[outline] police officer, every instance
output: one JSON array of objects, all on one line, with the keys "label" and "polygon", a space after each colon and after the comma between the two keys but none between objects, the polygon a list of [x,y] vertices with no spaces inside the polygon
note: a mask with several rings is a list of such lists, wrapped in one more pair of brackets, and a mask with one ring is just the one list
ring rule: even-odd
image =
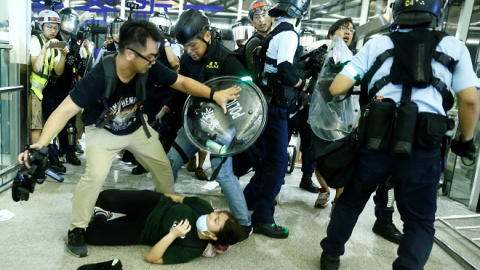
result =
[{"label": "police officer", "polygon": [[[401,130],[394,130],[393,136],[384,136],[378,139],[386,142],[391,141],[387,148],[378,147],[369,139],[381,134],[371,128],[367,129],[364,142],[358,158],[355,181],[351,181],[346,187],[336,206],[327,229],[327,235],[320,243],[323,250],[321,257],[321,269],[339,269],[340,262],[339,257],[344,254],[344,247],[353,230],[357,219],[375,188],[391,174],[397,201],[397,207],[404,223],[403,238],[397,251],[398,257],[393,263],[393,269],[423,269],[431,251],[434,239],[434,225],[438,184],[441,172],[441,161],[440,152],[441,140],[447,129],[446,111],[453,103],[453,99],[448,89],[450,88],[456,93],[459,103],[458,111],[461,134],[460,138],[452,143],[452,151],[461,156],[471,156],[475,154],[475,147],[473,143],[473,134],[479,113],[479,98],[477,90],[480,84],[473,70],[470,56],[466,47],[460,40],[435,30],[441,16],[441,10],[446,1],[413,1],[399,0],[394,3],[393,13],[392,34],[369,40],[365,45],[335,79],[330,88],[331,95],[344,94],[357,81],[363,78],[362,84],[367,83],[367,102],[371,113],[381,107],[398,114],[396,125],[410,123]],[[377,57],[393,47],[393,61],[383,61],[370,80],[365,80]],[[388,118],[374,117],[369,113],[365,120],[368,127],[371,121],[377,121],[374,126],[380,127],[379,121],[392,121]],[[413,143],[406,139],[410,133],[405,129],[414,130]],[[409,72],[412,66],[419,68],[426,72]],[[402,121],[402,114],[418,121]],[[429,132],[435,130],[433,134],[425,132],[425,128],[430,127]],[[410,110],[404,110],[405,106],[410,106]],[[395,142],[407,142],[400,145]],[[383,83],[377,83],[380,79]]]},{"label": "police officer", "polygon": [[262,87],[267,90],[266,98],[269,100],[268,117],[265,130],[262,136],[264,153],[264,164],[261,170],[256,170],[254,175],[243,191],[248,204],[254,211],[252,215],[253,232],[263,234],[269,237],[282,239],[288,237],[289,233],[287,228],[277,225],[274,220],[275,198],[280,191],[286,171],[288,138],[288,125],[287,121],[288,111],[298,90],[303,85],[303,80],[294,70],[293,66],[299,38],[294,28],[300,21],[302,16],[308,8],[310,1],[290,0],[280,0],[268,13],[270,17],[279,17],[278,24],[269,35],[273,35],[266,52],[266,62],[264,70],[267,74],[267,84]]},{"label": "police officer", "polygon": [[[42,108],[45,118],[48,119],[51,114],[68,95],[74,84],[78,80],[77,76],[83,75],[86,67],[85,60],[81,58],[79,52],[82,46],[77,43],[76,35],[79,25],[79,17],[76,11],[71,8],[64,8],[59,12],[60,20],[60,30],[56,37],[59,40],[67,42],[68,53],[66,57],[64,72],[60,74],[54,73],[44,92],[44,100],[42,103]],[[65,155],[67,163],[78,166],[81,162],[76,155],[76,143],[75,139],[76,135],[75,116],[68,121],[66,126],[58,135],[59,148],[61,156]]]},{"label": "police officer", "polygon": [[105,44],[100,50],[97,57],[94,65],[98,64],[106,55],[116,53],[118,52],[118,48],[119,38],[120,29],[125,20],[119,17],[116,17],[110,24],[108,28],[107,33],[108,34],[112,37],[113,42],[105,43]]},{"label": "police officer", "polygon": [[[242,77],[247,75],[243,67],[235,54],[213,38],[210,29],[210,22],[207,16],[202,11],[194,9],[190,9],[181,14],[176,23],[175,28],[175,36],[179,43],[184,46],[185,51],[180,60],[180,74],[197,80],[201,82],[207,81],[216,77],[229,75]],[[244,197],[242,193],[242,188],[237,178],[233,175],[232,162],[232,158],[228,157],[225,162],[221,164],[223,158],[211,156],[212,171],[221,165],[216,180],[219,183],[230,209],[244,229],[247,237],[251,231],[251,220]],[[177,179],[178,171],[199,149],[189,141],[183,127],[178,132],[177,136],[173,145],[167,155],[171,163],[174,179]],[[175,92],[168,106],[172,112],[180,113],[180,111],[174,107],[182,108],[187,97],[179,92]]]}]

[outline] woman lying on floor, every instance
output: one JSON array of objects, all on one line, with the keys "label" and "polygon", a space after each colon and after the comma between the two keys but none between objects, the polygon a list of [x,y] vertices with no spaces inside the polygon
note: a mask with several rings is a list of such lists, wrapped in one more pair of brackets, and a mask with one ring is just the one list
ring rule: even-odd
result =
[{"label": "woman lying on floor", "polygon": [[[209,203],[197,197],[185,197],[173,194],[163,194],[146,190],[106,190],[101,192],[96,203],[94,218],[86,230],[86,242],[95,245],[129,245],[144,244],[153,246],[146,258],[150,263],[166,264],[184,263],[201,256],[205,252],[211,251],[212,247],[224,247],[235,244],[244,239],[244,233],[236,218],[231,213],[224,211],[214,211]],[[125,216],[109,220],[112,216],[111,212],[121,213]]]}]

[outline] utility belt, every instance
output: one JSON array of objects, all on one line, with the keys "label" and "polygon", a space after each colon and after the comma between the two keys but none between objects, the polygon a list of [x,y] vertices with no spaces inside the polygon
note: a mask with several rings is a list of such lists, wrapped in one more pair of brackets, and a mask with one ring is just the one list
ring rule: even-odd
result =
[{"label": "utility belt", "polygon": [[359,137],[364,147],[368,149],[373,150],[401,155],[408,155],[412,154],[413,148],[419,148],[427,150],[432,150],[440,148],[444,137],[448,130],[454,129],[448,117],[439,114],[426,112],[418,113],[418,107],[416,103],[411,101],[404,102],[397,108],[396,103],[390,99],[385,99],[379,100],[377,99],[372,101],[362,109],[362,115],[359,125]]},{"label": "utility belt", "polygon": [[289,114],[293,113],[298,110],[299,104],[301,104],[301,100],[300,91],[299,91],[292,87],[283,85],[277,78],[277,74],[273,73],[266,73],[267,85],[262,86],[261,89],[264,95],[267,102],[287,109],[287,113]]}]

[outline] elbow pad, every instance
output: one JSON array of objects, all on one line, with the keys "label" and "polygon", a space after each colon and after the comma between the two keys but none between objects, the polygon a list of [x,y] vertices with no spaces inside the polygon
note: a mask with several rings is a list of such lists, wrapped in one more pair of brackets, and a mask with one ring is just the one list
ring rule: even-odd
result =
[{"label": "elbow pad", "polygon": [[300,76],[298,75],[294,69],[292,64],[287,61],[284,61],[277,66],[277,77],[282,84],[286,86],[292,86],[292,87],[297,84],[300,78]]}]

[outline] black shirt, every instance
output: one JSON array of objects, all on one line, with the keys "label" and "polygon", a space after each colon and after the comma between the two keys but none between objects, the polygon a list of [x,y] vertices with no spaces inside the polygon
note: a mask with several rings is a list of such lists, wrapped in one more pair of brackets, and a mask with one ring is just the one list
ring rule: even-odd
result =
[{"label": "black shirt", "polygon": [[[111,97],[106,101],[110,111],[115,113],[115,117],[103,127],[115,135],[126,135],[132,133],[141,126],[141,122],[135,110],[136,96],[136,78],[139,76],[135,76],[130,82],[124,83],[117,78],[116,88]],[[106,109],[101,100],[107,87],[107,82],[102,63],[94,67],[84,78],[79,81],[70,93],[70,97],[75,104],[85,110],[81,116],[85,126],[97,123],[98,118]],[[159,83],[166,85],[171,85],[175,83],[177,79],[177,74],[160,63],[156,63],[157,67],[151,68],[148,72],[153,72]]]}]

